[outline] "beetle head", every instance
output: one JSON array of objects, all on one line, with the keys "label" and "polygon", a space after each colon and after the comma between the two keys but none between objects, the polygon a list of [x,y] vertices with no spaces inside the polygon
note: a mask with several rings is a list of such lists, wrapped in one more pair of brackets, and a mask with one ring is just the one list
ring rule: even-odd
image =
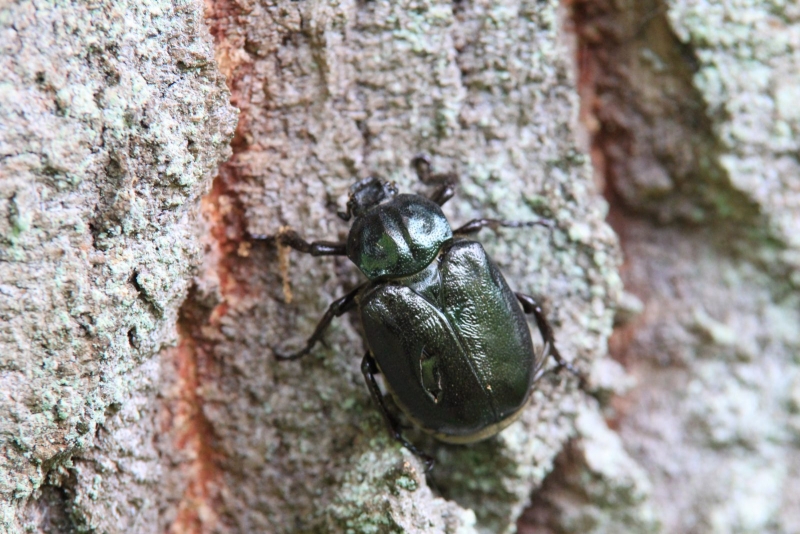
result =
[{"label": "beetle head", "polygon": [[374,177],[369,177],[355,183],[350,189],[350,193],[346,212],[339,212],[338,216],[347,222],[352,216],[359,217],[373,207],[392,199],[398,192],[396,185],[392,182],[384,181]]}]

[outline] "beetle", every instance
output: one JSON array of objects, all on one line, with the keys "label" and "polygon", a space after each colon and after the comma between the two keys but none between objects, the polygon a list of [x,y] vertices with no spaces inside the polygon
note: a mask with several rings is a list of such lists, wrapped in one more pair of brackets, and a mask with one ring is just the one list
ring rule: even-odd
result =
[{"label": "beetle", "polygon": [[[580,374],[562,358],[555,344],[553,330],[535,298],[513,291],[479,242],[468,238],[486,227],[553,226],[546,218],[525,222],[480,218],[452,230],[440,207],[454,195],[455,177],[450,174],[433,174],[428,157],[418,156],[411,162],[422,182],[439,184],[430,198],[412,194],[399,194],[394,183],[371,177],[357,182],[351,187],[346,211],[337,213],[345,221],[353,220],[346,243],[323,241],[307,242],[294,230],[284,230],[276,237],[280,244],[314,256],[346,255],[364,274],[368,280],[331,304],[302,349],[290,355],[274,350],[278,360],[295,360],[309,353],[323,335],[333,318],[358,308],[368,349],[362,360],[361,369],[373,401],[378,406],[391,436],[430,465],[433,460],[404,437],[399,422],[389,410],[375,376],[380,374],[397,405],[414,425],[443,442],[465,444],[491,437],[513,422],[522,412],[548,355],[557,362],[556,371],[566,367],[580,378]],[[536,354],[526,316],[533,315],[545,347]]]}]

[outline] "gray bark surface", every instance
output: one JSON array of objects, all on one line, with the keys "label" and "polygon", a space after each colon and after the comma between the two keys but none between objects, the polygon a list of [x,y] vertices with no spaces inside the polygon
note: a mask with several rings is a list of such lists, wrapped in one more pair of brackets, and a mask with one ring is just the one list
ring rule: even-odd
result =
[{"label": "gray bark surface", "polygon": [[159,508],[160,459],[153,444],[159,351],[176,341],[176,315],[201,254],[197,207],[219,162],[226,157],[236,120],[197,5],[166,2],[69,3],[36,1],[0,6],[0,392],[0,527],[5,531],[67,532],[71,529],[128,532],[155,531]]},{"label": "gray bark surface", "polygon": [[[330,303],[363,280],[347,259],[313,258],[290,251],[285,277],[281,277],[281,256],[272,244],[249,240],[248,235],[273,235],[286,225],[310,239],[344,240],[349,227],[336,217],[354,180],[371,174],[395,180],[401,191],[426,192],[409,166],[414,154],[429,153],[437,170],[460,176],[458,196],[445,206],[445,213],[457,224],[479,216],[526,220],[545,215],[557,221],[555,230],[485,232],[480,236],[515,290],[544,296],[564,354],[584,368],[603,354],[612,319],[610,307],[618,287],[616,241],[603,221],[604,209],[576,135],[578,105],[571,56],[557,2],[240,3],[220,45],[234,65],[234,96],[243,113],[230,171],[222,174],[214,209],[223,211],[224,247],[237,253],[215,257],[186,312],[207,317],[212,328],[199,333],[210,380],[205,384],[203,414],[214,434],[220,469],[216,526],[239,532],[502,532],[510,529],[566,439],[575,434],[573,419],[588,401],[571,380],[543,380],[523,418],[494,439],[469,447],[445,446],[409,433],[438,459],[436,468],[425,477],[418,460],[387,437],[380,415],[369,399],[359,368],[364,349],[356,314],[335,320],[323,345],[299,362],[275,362],[271,354],[275,345],[300,346]],[[284,281],[294,297],[287,303]]]},{"label": "gray bark surface", "polygon": [[[0,6],[0,528],[9,532],[659,532],[797,532],[800,524],[800,375],[799,228],[800,126],[800,10],[791,2],[534,1],[220,1],[206,3],[34,2]],[[544,376],[522,418],[491,440],[468,446],[445,446],[409,428],[406,435],[436,457],[436,468],[426,475],[419,460],[388,437],[358,368],[365,349],[357,314],[335,319],[324,341],[300,362],[275,362],[274,348],[300,346],[330,303],[364,279],[345,258],[311,258],[262,239],[290,226],[309,239],[344,240],[349,226],[336,217],[354,180],[371,174],[396,181],[401,191],[427,193],[408,164],[419,153],[430,154],[436,170],[460,176],[459,190],[444,211],[455,225],[479,216],[524,220],[549,216],[556,228],[486,231],[479,236],[515,291],[542,296],[562,353],[589,374],[595,402],[567,376]],[[605,182],[626,262],[622,265],[578,119],[580,93],[598,181]]]},{"label": "gray bark surface", "polygon": [[793,2],[730,2],[722,4],[668,1],[667,21],[681,43],[691,46],[697,59],[691,79],[702,100],[716,150],[708,155],[722,171],[717,205],[725,207],[729,198],[744,197],[751,210],[721,210],[703,219],[703,229],[660,228],[634,223],[626,230],[630,263],[626,283],[646,304],[626,354],[639,360],[631,368],[642,386],[632,399],[636,406],[621,429],[621,436],[652,476],[655,504],[661,511],[664,532],[760,533],[765,532],[795,533],[800,531],[800,459],[797,406],[800,389],[800,304],[797,273],[800,245],[800,115],[796,110],[800,78],[800,8]]},{"label": "gray bark surface", "polygon": [[638,503],[626,491],[614,506],[597,499],[592,488],[608,483],[608,475],[591,463],[591,451],[578,444],[564,456],[536,499],[527,519],[539,532],[800,533],[800,503],[797,399],[800,388],[800,301],[797,290],[800,158],[800,116],[797,111],[800,65],[800,11],[795,2],[590,2],[576,2],[575,18],[584,52],[584,75],[593,78],[593,95],[586,101],[595,130],[595,147],[613,198],[610,221],[619,234],[625,259],[621,271],[631,312],[610,340],[611,351],[637,381],[628,395],[614,399],[607,414],[651,489]]}]

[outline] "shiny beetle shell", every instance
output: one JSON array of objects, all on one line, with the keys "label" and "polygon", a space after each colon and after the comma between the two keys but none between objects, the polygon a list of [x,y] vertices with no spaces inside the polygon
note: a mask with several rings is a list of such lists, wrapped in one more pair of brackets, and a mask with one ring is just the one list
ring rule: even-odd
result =
[{"label": "shiny beetle shell", "polygon": [[464,239],[447,241],[438,255],[420,274],[369,285],[359,297],[361,317],[369,348],[398,405],[416,425],[443,441],[461,443],[479,440],[495,434],[514,420],[527,400],[538,364],[526,319],[516,298],[480,243]]},{"label": "shiny beetle shell", "polygon": [[[276,351],[278,359],[296,359],[310,352],[334,317],[358,307],[369,350],[362,360],[362,371],[374,402],[379,408],[393,437],[432,466],[432,459],[402,436],[399,423],[388,408],[374,375],[381,374],[397,405],[414,424],[443,442],[468,443],[490,437],[513,422],[525,406],[545,358],[552,355],[561,366],[580,376],[558,353],[550,326],[534,298],[513,292],[480,243],[465,237],[487,227],[552,226],[548,220],[518,222],[479,218],[453,230],[439,207],[453,195],[452,183],[444,182],[430,199],[418,195],[400,194],[393,183],[369,178],[353,184],[345,213],[338,213],[345,221],[354,218],[346,243],[306,242],[296,233],[288,230],[277,236],[281,244],[314,255],[346,255],[369,280],[332,303],[303,349],[288,356]],[[538,355],[534,348],[526,314],[533,314],[547,349]],[[422,180],[448,175],[431,176],[426,158],[414,159]]]}]

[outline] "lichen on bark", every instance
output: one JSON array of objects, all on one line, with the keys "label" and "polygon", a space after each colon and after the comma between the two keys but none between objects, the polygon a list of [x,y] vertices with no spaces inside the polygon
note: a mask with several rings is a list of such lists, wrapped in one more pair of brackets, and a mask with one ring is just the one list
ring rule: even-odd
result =
[{"label": "lichen on bark", "polygon": [[[9,319],[0,332],[5,405],[14,418],[3,422],[3,519],[8,530],[304,532],[315,531],[510,532],[535,486],[541,482],[591,400],[565,377],[542,378],[522,419],[495,438],[469,447],[446,446],[412,435],[437,456],[437,468],[425,476],[419,461],[387,436],[358,371],[364,348],[356,318],[337,319],[322,345],[301,362],[277,364],[272,347],[308,335],[327,304],[361,279],[344,259],[316,259],[292,253],[285,270],[272,243],[254,238],[290,225],[309,239],[343,239],[348,229],[336,216],[354,179],[372,174],[395,180],[403,191],[425,192],[408,165],[414,154],[429,153],[437,170],[457,173],[461,188],[445,212],[456,223],[481,215],[523,220],[544,216],[555,220],[555,228],[508,231],[480,236],[515,290],[543,296],[563,354],[585,369],[603,357],[618,288],[616,245],[576,130],[577,102],[570,50],[557,1],[259,2],[208,2],[206,16],[216,48],[211,52],[197,3],[19,4],[2,10],[2,62],[3,164],[12,178],[0,182],[2,311]],[[227,153],[234,120],[220,72],[225,73],[242,119],[232,143],[234,158],[221,169],[209,194],[209,176]]]},{"label": "lichen on bark", "polygon": [[158,477],[158,457],[152,445],[154,396],[157,379],[155,353],[175,340],[174,321],[200,253],[197,220],[199,200],[219,162],[226,157],[236,119],[221,75],[217,72],[199,8],[193,3],[149,2],[74,3],[37,1],[3,5],[0,14],[0,306],[0,522],[5,530],[55,528],[64,521],[81,530],[133,529],[157,516],[158,500],[152,493]]},{"label": "lichen on bark", "polygon": [[[590,498],[574,481],[598,474],[578,453],[570,457],[576,462],[558,469],[534,500],[553,513],[528,516],[531,523],[555,532],[797,532],[798,516],[797,390],[800,304],[797,297],[797,182],[798,117],[786,104],[798,71],[798,9],[792,2],[706,1],[656,1],[625,3],[589,0],[572,2],[587,123],[592,127],[595,162],[607,184],[611,207],[610,221],[619,235],[626,260],[620,271],[636,313],[621,321],[610,342],[611,353],[638,382],[628,395],[613,398],[606,414],[639,472],[649,479],[650,492],[644,502]],[[630,523],[630,512],[655,510],[654,521]],[[570,518],[584,518],[583,523],[569,523]]]}]

